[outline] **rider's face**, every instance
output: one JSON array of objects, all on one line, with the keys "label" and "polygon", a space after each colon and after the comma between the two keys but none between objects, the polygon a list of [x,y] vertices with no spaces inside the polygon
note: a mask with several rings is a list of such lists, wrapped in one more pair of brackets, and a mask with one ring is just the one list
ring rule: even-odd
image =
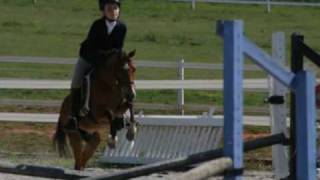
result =
[{"label": "rider's face", "polygon": [[104,15],[109,19],[114,20],[118,19],[120,11],[120,9],[118,5],[119,4],[113,3],[109,3],[111,4],[106,4],[104,8]]}]

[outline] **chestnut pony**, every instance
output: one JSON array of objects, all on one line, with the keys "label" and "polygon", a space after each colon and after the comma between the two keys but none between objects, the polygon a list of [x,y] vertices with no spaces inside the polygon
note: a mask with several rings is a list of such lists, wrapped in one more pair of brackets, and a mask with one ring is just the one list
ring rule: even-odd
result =
[{"label": "chestnut pony", "polygon": [[66,96],[62,104],[55,134],[53,139],[55,147],[58,149],[60,155],[62,156],[67,154],[67,138],[72,149],[75,161],[75,166],[73,167],[77,170],[83,170],[87,162],[92,156],[100,143],[101,139],[101,129],[106,128],[110,135],[108,137],[107,143],[110,148],[115,148],[116,140],[117,140],[116,133],[119,128],[113,124],[126,124],[123,122],[115,122],[120,121],[118,117],[125,113],[129,108],[130,112],[130,120],[126,136],[129,141],[133,140],[137,130],[136,128],[136,124],[133,117],[132,102],[135,96],[134,81],[135,68],[132,62],[132,58],[135,54],[135,50],[127,54],[122,51],[113,49],[107,52],[99,52],[104,55],[90,75],[90,115],[79,120],[79,132],[75,131],[76,132],[65,131],[63,127],[67,124],[71,110],[71,103],[70,95]]}]

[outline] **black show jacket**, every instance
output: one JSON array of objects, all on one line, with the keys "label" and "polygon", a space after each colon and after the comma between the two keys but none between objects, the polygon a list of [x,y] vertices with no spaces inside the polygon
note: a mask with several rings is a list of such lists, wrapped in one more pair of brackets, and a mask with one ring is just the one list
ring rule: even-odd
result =
[{"label": "black show jacket", "polygon": [[110,34],[108,34],[108,28],[105,21],[105,17],[98,19],[92,24],[87,37],[81,44],[80,51],[80,56],[90,63],[93,64],[97,64],[100,58],[101,60],[101,55],[99,52],[103,51],[107,51],[111,49],[117,49],[122,50],[127,30],[126,26],[123,22],[119,21],[118,20],[114,28]]}]

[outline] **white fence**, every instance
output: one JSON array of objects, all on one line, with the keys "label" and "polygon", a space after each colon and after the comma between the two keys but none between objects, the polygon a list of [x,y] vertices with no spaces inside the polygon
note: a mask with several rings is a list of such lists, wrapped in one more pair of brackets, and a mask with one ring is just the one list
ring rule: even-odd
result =
[{"label": "white fence", "polygon": [[[152,105],[140,104],[141,108],[148,106],[149,109],[151,107],[159,109],[177,109],[182,114],[184,113],[184,109],[187,108],[194,110],[204,109],[209,110],[210,106],[208,105],[200,106],[202,105],[191,105],[189,106],[185,105],[184,96],[184,89],[195,90],[222,90],[223,84],[223,80],[184,80],[184,71],[186,68],[199,69],[222,70],[222,65],[218,64],[200,63],[185,63],[183,59],[176,63],[172,62],[139,61],[136,61],[137,66],[144,67],[169,68],[177,69],[179,80],[136,80],[136,88],[146,90],[165,89],[178,90],[178,104],[175,108],[170,105],[158,104]],[[70,85],[70,80],[45,80],[23,79],[0,79],[0,89],[69,89]],[[0,56],[0,62],[5,63],[31,63],[54,64],[74,64],[76,59],[68,58],[56,58],[34,57]],[[247,91],[262,92],[269,92],[268,79],[246,79],[244,82],[244,87]],[[0,118],[5,119],[11,118],[12,119],[16,118],[20,121],[27,121],[35,118],[39,121],[47,121],[48,117],[52,122],[56,117],[56,115],[41,115],[37,118],[33,115],[14,114],[10,115],[6,114],[2,114]],[[47,104],[49,106],[53,104],[57,105],[60,102],[36,101],[25,101],[8,99],[10,100],[1,100],[0,104],[4,105],[12,103],[16,105],[29,105],[33,103],[39,105]],[[246,117],[247,121],[254,125],[267,125],[268,117],[259,116],[255,117]],[[251,107],[247,108],[251,112],[266,113],[268,110],[264,108]],[[258,69],[253,65],[246,65],[246,71],[257,71]],[[258,123],[254,123],[254,118],[259,119],[264,119],[262,124],[260,120]],[[221,111],[219,107],[214,107]]]},{"label": "white fence", "polygon": [[[222,90],[223,86],[223,80],[136,80],[135,83],[137,89],[144,90],[165,90],[163,89],[172,90],[184,89],[195,90]],[[70,80],[42,80],[20,79],[0,79],[0,89],[70,89]],[[268,83],[266,79],[246,79],[244,82],[244,88],[249,91],[259,92],[268,92]]]},{"label": "white fence", "polygon": [[[70,65],[75,64],[76,60],[75,58],[61,58],[39,57],[30,57],[10,56],[0,56],[0,63],[24,63],[45,64],[58,64],[65,65],[69,64]],[[164,61],[140,60],[135,60],[135,64],[139,67],[148,68],[174,68],[178,69],[182,67],[180,65],[182,61],[183,60],[179,60],[175,62],[168,61]],[[220,70],[224,69],[222,64],[204,63],[184,63],[182,68],[193,69],[197,69],[216,70]],[[254,65],[246,65],[244,69],[247,71],[262,71]]]},{"label": "white fence", "polygon": [[[59,114],[29,113],[6,113],[2,112],[4,113],[0,113],[0,121],[5,122],[20,122],[29,123],[27,122],[34,123],[56,123],[58,119]],[[268,116],[244,116],[244,124],[246,125],[261,126],[269,126],[270,124],[270,117]],[[201,118],[202,117],[207,117],[205,116],[186,116],[188,115],[180,116],[158,115],[146,115],[142,117],[136,116],[136,117],[138,121],[143,119],[151,120],[154,119],[164,120],[169,119],[179,119],[184,120]],[[224,118],[221,116],[213,115],[212,117],[210,114],[209,119],[218,120],[220,121]]]},{"label": "white fence", "polygon": [[[148,68],[150,67],[155,68],[173,68],[177,70],[178,80],[136,80],[136,89],[171,89],[178,90],[177,107],[180,114],[184,114],[185,106],[184,89],[201,90],[221,90],[223,86],[222,80],[185,80],[185,75],[184,73],[185,69],[219,70],[222,70],[222,64],[202,63],[186,63],[183,59],[176,62],[161,61],[157,61],[135,60],[137,67]],[[23,79],[25,80],[13,79],[0,79],[0,89],[68,89],[70,86],[70,81],[54,80],[31,80]],[[74,64],[77,60],[74,58],[59,58],[37,57],[2,56],[0,58],[0,62],[5,63],[24,63],[47,64],[59,64],[63,65],[68,64]],[[250,80],[246,80],[245,85],[245,89],[253,91],[267,91],[267,82],[259,79],[254,79]],[[247,71],[259,71],[261,70],[254,65],[246,65],[244,69]]]},{"label": "white fence", "polygon": [[287,6],[306,7],[320,7],[320,2],[299,2],[281,1],[263,0],[173,0],[171,1],[178,2],[187,2],[191,3],[192,9],[195,10],[196,8],[196,2],[212,3],[229,4],[235,4],[254,5],[266,5],[267,12],[269,12],[271,11],[271,7],[272,5],[279,6]]}]

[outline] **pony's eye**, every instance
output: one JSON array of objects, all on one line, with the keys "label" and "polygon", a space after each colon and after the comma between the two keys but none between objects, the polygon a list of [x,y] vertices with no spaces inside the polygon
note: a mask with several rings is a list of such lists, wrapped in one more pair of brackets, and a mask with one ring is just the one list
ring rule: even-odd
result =
[{"label": "pony's eye", "polygon": [[123,69],[128,70],[129,69],[129,65],[126,63],[123,67]]}]

